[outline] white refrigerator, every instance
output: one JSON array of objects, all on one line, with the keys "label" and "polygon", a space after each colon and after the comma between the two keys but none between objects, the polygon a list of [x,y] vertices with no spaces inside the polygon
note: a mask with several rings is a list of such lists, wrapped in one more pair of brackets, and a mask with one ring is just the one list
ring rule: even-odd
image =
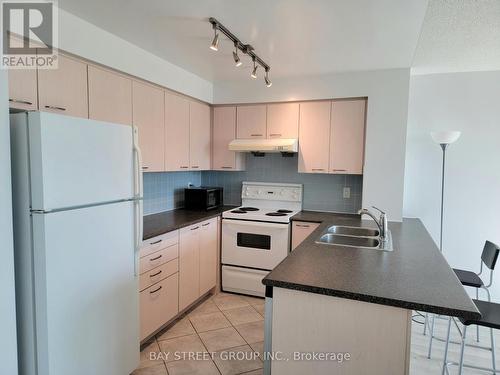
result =
[{"label": "white refrigerator", "polygon": [[12,156],[16,298],[18,329],[19,368],[21,375],[128,375],[137,367],[139,362],[139,333],[137,259],[139,245],[142,240],[142,177],[140,171],[140,151],[137,145],[137,131],[134,127],[40,112],[17,113],[10,116]]}]

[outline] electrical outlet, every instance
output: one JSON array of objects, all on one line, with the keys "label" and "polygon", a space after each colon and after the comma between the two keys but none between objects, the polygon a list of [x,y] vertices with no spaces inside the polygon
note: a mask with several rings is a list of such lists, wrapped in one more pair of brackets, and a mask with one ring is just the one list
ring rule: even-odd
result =
[{"label": "electrical outlet", "polygon": [[345,199],[349,199],[350,197],[350,187],[344,187],[343,190],[343,198]]}]

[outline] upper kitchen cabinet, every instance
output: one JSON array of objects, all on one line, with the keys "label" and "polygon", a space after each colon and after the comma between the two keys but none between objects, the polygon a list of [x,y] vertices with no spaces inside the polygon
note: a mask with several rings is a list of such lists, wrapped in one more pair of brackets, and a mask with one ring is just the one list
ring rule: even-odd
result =
[{"label": "upper kitchen cabinet", "polygon": [[318,102],[308,102],[300,104],[299,150],[298,171],[304,173],[329,173],[329,149],[330,129],[331,101],[320,101]]},{"label": "upper kitchen cabinet", "polygon": [[165,170],[165,136],[164,113],[165,109],[164,90],[149,84],[133,81],[132,85],[133,103],[133,124],[139,129],[139,143],[142,153],[142,168],[144,172],[160,172]]},{"label": "upper kitchen cabinet", "polygon": [[249,139],[262,138],[266,138],[266,105],[250,105],[246,106],[237,106],[237,138]]},{"label": "upper kitchen cabinet", "polygon": [[38,86],[39,106],[40,110],[64,114],[77,117],[88,118],[87,64],[72,58],[59,54],[58,59],[58,65],[57,69],[38,69]]},{"label": "upper kitchen cabinet", "polygon": [[226,107],[215,107],[213,111],[213,147],[212,170],[244,170],[245,154],[231,151],[228,148],[229,143],[236,138],[236,107],[232,106]]},{"label": "upper kitchen cabinet", "polygon": [[211,138],[210,115],[210,107],[205,104],[193,101],[191,101],[189,105],[190,106],[189,127],[189,135],[190,139],[189,148],[189,152],[190,168],[194,170],[209,170],[211,165],[210,161],[211,157]]},{"label": "upper kitchen cabinet", "polygon": [[38,106],[37,97],[37,73],[36,69],[9,69],[8,72],[9,96],[9,107],[11,108],[23,110],[37,110]]},{"label": "upper kitchen cabinet", "polygon": [[190,109],[190,101],[186,98],[169,92],[165,92],[165,169],[168,171],[184,171],[189,169],[190,164],[189,160],[190,144],[190,125],[189,121]]},{"label": "upper kitchen cabinet", "polygon": [[88,85],[89,107],[89,118],[97,120],[132,125],[132,82],[130,78],[124,76],[89,64],[88,69]]},{"label": "upper kitchen cabinet", "polygon": [[267,106],[267,138],[298,138],[299,114],[299,103],[283,103],[281,104],[271,104]]},{"label": "upper kitchen cabinet", "polygon": [[365,134],[365,116],[366,100],[358,99],[360,100],[344,100],[332,102],[331,128],[330,141],[330,163],[329,167],[331,173],[350,174],[363,174],[363,169]]}]

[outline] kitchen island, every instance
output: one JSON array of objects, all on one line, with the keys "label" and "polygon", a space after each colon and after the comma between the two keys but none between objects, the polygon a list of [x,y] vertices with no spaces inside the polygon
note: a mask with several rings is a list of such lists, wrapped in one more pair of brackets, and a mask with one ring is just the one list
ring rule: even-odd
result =
[{"label": "kitchen island", "polygon": [[[338,246],[315,243],[331,225],[339,225],[376,228],[375,222],[363,220],[357,215],[341,215],[306,211],[296,215],[291,220],[317,222],[321,225],[263,280],[266,290],[266,338],[265,349],[277,353],[279,358],[266,362],[266,370],[271,369],[272,374],[358,374],[362,373],[379,374],[408,374],[409,362],[412,309],[445,315],[477,319],[480,314],[419,219],[405,219],[401,222],[389,222],[389,229],[392,233],[393,251]],[[330,353],[328,359],[318,357],[317,353]]]}]

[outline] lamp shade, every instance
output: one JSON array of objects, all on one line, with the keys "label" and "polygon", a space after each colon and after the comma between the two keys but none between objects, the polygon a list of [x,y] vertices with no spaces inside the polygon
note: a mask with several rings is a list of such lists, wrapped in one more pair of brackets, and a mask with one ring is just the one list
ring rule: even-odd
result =
[{"label": "lamp shade", "polygon": [[439,144],[449,144],[453,143],[458,140],[462,132],[458,131],[437,131],[435,132],[431,132],[431,136],[434,141],[435,142]]}]

